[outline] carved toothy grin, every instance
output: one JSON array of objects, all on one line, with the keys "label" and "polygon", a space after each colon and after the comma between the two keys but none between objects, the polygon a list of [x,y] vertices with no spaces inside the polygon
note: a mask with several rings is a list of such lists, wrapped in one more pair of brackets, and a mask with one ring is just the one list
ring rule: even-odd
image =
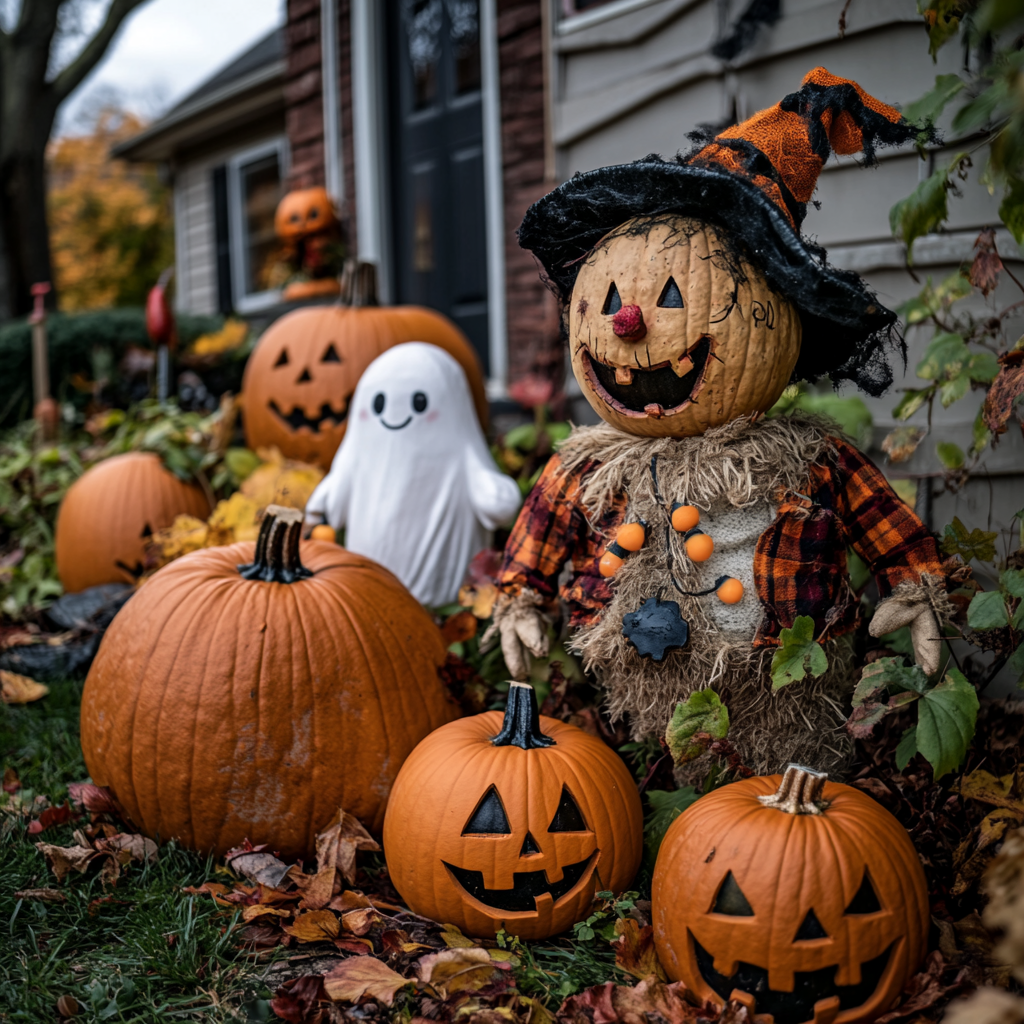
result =
[{"label": "carved toothy grin", "polygon": [[657,418],[678,413],[691,404],[696,404],[695,397],[703,387],[708,361],[712,354],[712,340],[706,334],[680,358],[680,364],[688,363],[692,368],[680,376],[669,360],[647,368],[617,367],[597,361],[584,346],[581,353],[583,370],[595,393],[618,412],[633,417],[649,416]]},{"label": "carved toothy grin", "polygon": [[591,878],[598,854],[596,850],[588,859],[564,867],[562,880],[549,883],[546,870],[513,873],[513,888],[500,890],[485,888],[482,872],[457,867],[446,862],[442,862],[456,882],[467,894],[490,908],[512,912],[537,911],[536,898],[548,893],[556,904]]},{"label": "carved toothy grin", "polygon": [[278,418],[294,430],[304,427],[315,433],[319,432],[321,424],[328,420],[335,426],[341,425],[346,421],[348,409],[348,399],[345,399],[342,411],[336,411],[326,402],[321,405],[319,415],[315,417],[309,417],[302,408],[296,406],[286,415],[274,400],[269,401],[269,406]]},{"label": "carved toothy grin", "polygon": [[839,986],[835,981],[838,965],[813,971],[795,972],[793,992],[777,991],[769,987],[767,969],[745,962],[739,962],[736,971],[727,977],[714,969],[714,957],[690,934],[696,961],[701,977],[723,1000],[728,1000],[734,989],[746,993],[756,999],[756,1014],[771,1014],[775,1024],[805,1024],[816,1020],[815,1003],[837,997],[840,1011],[855,1009],[867,1003],[878,988],[889,964],[895,944],[891,945],[881,955],[861,964],[861,981],[855,984]]}]

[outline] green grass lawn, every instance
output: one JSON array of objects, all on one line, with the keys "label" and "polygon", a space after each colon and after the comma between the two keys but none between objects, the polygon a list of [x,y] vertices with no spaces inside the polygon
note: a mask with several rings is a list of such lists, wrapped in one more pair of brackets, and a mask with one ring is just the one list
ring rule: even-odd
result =
[{"label": "green grass lawn", "polygon": [[[69,994],[81,1005],[75,1021],[225,1021],[273,1019],[267,1000],[271,994],[260,981],[268,963],[238,952],[226,926],[230,920],[208,897],[183,894],[182,887],[200,884],[214,876],[214,864],[169,844],[162,847],[156,865],[129,865],[113,890],[104,890],[97,870],[70,875],[63,885],[56,884],[34,842],[72,845],[73,822],[34,836],[27,833],[28,817],[0,813],[0,1021],[58,1021],[57,1000]],[[0,706],[0,760],[17,771],[24,788],[59,803],[66,796],[68,784],[87,777],[78,738],[78,713],[82,684],[70,682],[52,686],[49,696],[28,706]],[[49,903],[14,898],[20,889],[55,887],[66,893],[66,903]]]}]

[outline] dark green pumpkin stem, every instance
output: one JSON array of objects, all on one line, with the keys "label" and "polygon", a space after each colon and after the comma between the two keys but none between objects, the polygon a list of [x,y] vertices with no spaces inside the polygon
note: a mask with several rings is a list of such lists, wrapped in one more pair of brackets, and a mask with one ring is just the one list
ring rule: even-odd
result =
[{"label": "dark green pumpkin stem", "polygon": [[513,681],[510,686],[505,714],[501,731],[491,741],[493,745],[500,746],[514,745],[524,749],[540,748],[554,745],[557,741],[541,732],[536,694],[532,685]]},{"label": "dark green pumpkin stem", "polygon": [[312,571],[302,565],[299,553],[299,544],[304,514],[299,510],[277,505],[269,505],[264,512],[256,545],[254,562],[239,566],[239,572],[245,579],[269,582],[291,583],[313,575]]}]

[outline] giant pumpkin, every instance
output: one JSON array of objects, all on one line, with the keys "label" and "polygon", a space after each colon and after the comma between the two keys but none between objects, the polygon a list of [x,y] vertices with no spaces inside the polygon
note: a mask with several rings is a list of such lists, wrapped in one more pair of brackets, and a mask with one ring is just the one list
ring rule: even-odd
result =
[{"label": "giant pumpkin", "polygon": [[58,573],[65,591],[78,592],[92,586],[115,582],[133,582],[141,575],[146,540],[155,532],[171,525],[177,515],[188,514],[204,520],[211,512],[210,501],[199,487],[182,481],[166,469],[157,455],[149,452],[132,452],[109,457],[87,470],[67,491],[59,508],[55,536],[55,556]]},{"label": "giant pumpkin", "polygon": [[437,672],[445,658],[445,647],[434,621],[392,574],[370,560],[323,541],[299,542],[302,512],[269,505],[257,540],[192,552],[158,571],[122,609],[105,635],[84,687],[80,731],[86,764],[94,782],[110,787],[133,822],[154,839],[176,839],[192,849],[220,854],[247,839],[268,844],[287,859],[312,853],[316,835],[342,807],[379,833],[393,780],[409,752],[433,729],[456,717]]},{"label": "giant pumpkin", "polygon": [[369,364],[384,351],[402,342],[421,341],[435,344],[453,356],[465,372],[482,425],[486,426],[487,402],[481,369],[470,343],[453,323],[435,311],[415,306],[383,307],[376,304],[373,265],[363,264],[348,277],[346,303],[295,310],[276,321],[263,334],[250,357],[243,378],[244,426],[248,447],[276,446],[288,457],[317,464],[327,471],[345,433],[349,404],[360,376]]},{"label": "giant pumpkin", "polygon": [[800,349],[803,328],[795,306],[771,289],[762,272],[723,241],[715,226],[679,215],[629,220],[601,239],[580,266],[568,311],[572,368],[584,394],[600,417],[630,435],[692,437],[740,416],[764,413],[775,403],[790,380]]},{"label": "giant pumpkin", "polygon": [[655,868],[652,892],[654,935],[659,958],[672,980],[681,980],[700,997],[722,1005],[731,998],[740,1000],[752,1013],[771,1014],[776,1024],[865,1024],[887,1011],[925,955],[929,915],[927,889],[921,863],[904,827],[872,798],[852,787],[827,781],[825,774],[790,764],[784,776],[756,777],[728,785],[701,798],[676,819],[664,837]]},{"label": "giant pumpkin", "polygon": [[501,928],[527,939],[543,938],[565,930],[586,915],[597,891],[626,889],[636,872],[642,854],[642,811],[636,785],[621,759],[603,742],[572,725],[539,715],[532,686],[511,682],[506,713],[488,712],[447,725],[428,736],[412,753],[396,780],[384,826],[384,846],[391,880],[413,911],[439,921],[450,922],[471,935],[492,936]]}]

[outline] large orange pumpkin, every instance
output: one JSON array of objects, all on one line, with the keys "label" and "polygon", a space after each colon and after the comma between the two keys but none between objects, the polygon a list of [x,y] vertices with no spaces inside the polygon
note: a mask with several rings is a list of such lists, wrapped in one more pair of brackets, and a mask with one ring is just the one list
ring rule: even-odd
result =
[{"label": "large orange pumpkin", "polygon": [[150,535],[170,525],[178,514],[188,514],[204,520],[211,512],[209,500],[198,486],[184,482],[166,469],[156,454],[147,452],[131,452],[108,458],[86,471],[68,490],[59,509],[55,535],[55,556],[58,573],[65,591],[78,592],[92,586],[115,582],[133,582],[141,574],[145,543]]},{"label": "large orange pumpkin", "polygon": [[561,932],[586,915],[597,891],[626,889],[638,869],[642,852],[642,810],[636,784],[620,758],[601,741],[574,726],[538,714],[535,693],[529,684],[511,683],[506,713],[488,712],[447,725],[428,736],[411,755],[397,778],[383,829],[385,851],[391,880],[413,911],[439,921],[454,923],[469,935],[492,936],[502,927],[523,938],[537,939]]},{"label": "large orange pumpkin", "polygon": [[439,630],[426,612],[393,575],[372,561],[324,541],[299,542],[302,512],[270,505],[257,540],[193,552],[158,571],[123,608],[106,633],[85,684],[81,714],[82,747],[93,781],[110,787],[132,820],[148,835],[219,855],[247,838],[270,845],[287,859],[312,853],[316,835],[342,807],[378,834],[394,778],[408,754],[430,731],[456,717],[438,673],[446,654]]},{"label": "large orange pumpkin", "polygon": [[248,447],[276,446],[287,456],[328,468],[345,433],[349,404],[360,376],[377,356],[401,342],[420,341],[435,344],[453,356],[465,371],[482,425],[486,426],[487,400],[481,369],[470,343],[453,323],[435,311],[416,306],[382,307],[375,303],[372,266],[365,264],[352,275],[348,304],[312,307],[291,312],[273,323],[260,339],[247,364],[243,380],[244,424]]},{"label": "large orange pumpkin", "polygon": [[762,272],[727,246],[714,226],[676,215],[629,220],[600,241],[579,268],[569,308],[569,335],[573,370],[587,400],[602,418],[626,433],[643,436],[695,436],[738,417],[766,412],[777,400],[790,380],[800,350],[802,331],[800,316],[792,304],[771,289]]},{"label": "large orange pumpkin", "polygon": [[682,981],[699,996],[722,1005],[730,998],[741,1000],[752,1013],[773,1015],[775,1024],[863,1024],[887,1011],[925,955],[929,915],[927,889],[921,863],[904,827],[880,805],[858,789],[826,781],[824,774],[790,764],[784,776],[760,777],[733,783],[704,796],[678,817],[665,835],[655,868],[652,892],[654,934],[659,957],[671,979]]}]

